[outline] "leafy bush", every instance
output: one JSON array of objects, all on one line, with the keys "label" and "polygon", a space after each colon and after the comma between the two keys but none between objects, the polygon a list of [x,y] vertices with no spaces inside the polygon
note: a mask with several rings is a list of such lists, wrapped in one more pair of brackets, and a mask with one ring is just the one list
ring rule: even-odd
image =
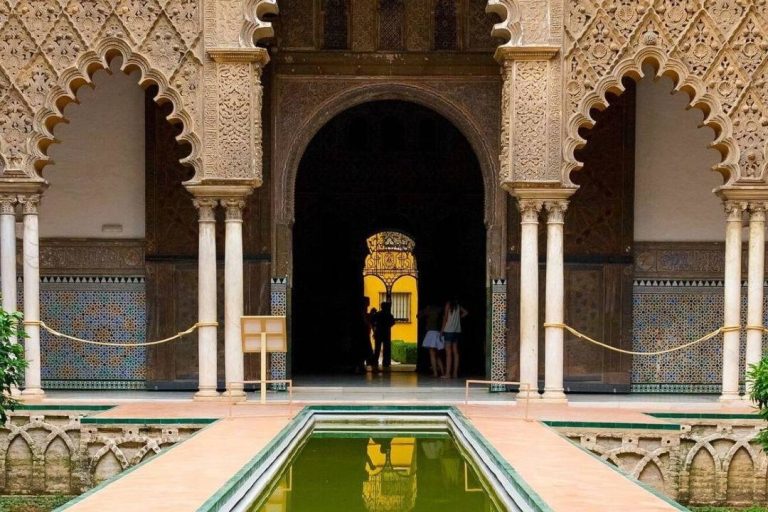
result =
[{"label": "leafy bush", "polygon": [[51,496],[0,496],[0,511],[13,512],[49,512],[69,501],[74,497],[66,496],[53,495]]},{"label": "leafy bush", "polygon": [[763,507],[757,506],[746,508],[717,507],[715,506],[706,506],[704,507],[691,507],[690,511],[697,512],[768,512],[768,509]]},{"label": "leafy bush", "polygon": [[[768,356],[756,364],[750,365],[747,375],[748,386],[750,398],[757,406],[759,410],[758,413],[762,420],[768,421]],[[762,446],[764,450],[768,452],[768,428],[763,428],[755,438]]]},{"label": "leafy bush", "polygon": [[[14,410],[18,402],[11,394],[13,386],[20,386],[22,382],[23,372],[27,365],[24,354],[22,342],[26,335],[23,329],[22,313],[9,313],[0,308],[0,423],[5,424],[7,417],[7,412]],[[14,335],[19,342],[11,342]]]},{"label": "leafy bush", "polygon": [[410,364],[416,364],[417,360],[417,345],[414,343],[410,343],[400,340],[392,340],[392,358],[395,362]]}]

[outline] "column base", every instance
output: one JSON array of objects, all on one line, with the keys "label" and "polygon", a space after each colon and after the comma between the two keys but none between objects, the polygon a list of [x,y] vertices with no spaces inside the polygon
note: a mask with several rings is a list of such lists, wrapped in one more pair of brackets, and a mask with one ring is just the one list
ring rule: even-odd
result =
[{"label": "column base", "polygon": [[193,398],[196,401],[212,401],[220,399],[220,394],[214,389],[203,389],[196,392]]},{"label": "column base", "polygon": [[40,388],[26,388],[21,392],[21,396],[24,401],[34,401],[43,400],[45,397],[45,392]]},{"label": "column base", "polygon": [[221,393],[220,398],[226,401],[237,402],[245,401],[247,397],[245,391],[241,389],[235,389],[231,390],[227,390]]},{"label": "column base", "polygon": [[568,402],[567,398],[565,394],[562,390],[545,390],[541,398],[541,401],[547,403],[566,403]]},{"label": "column base", "polygon": [[10,396],[14,398],[19,398],[23,395],[21,391],[17,386],[13,385],[11,388]]},{"label": "column base", "polygon": [[734,393],[725,393],[721,394],[718,400],[719,402],[723,403],[727,403],[738,402],[742,400],[741,396],[736,392]]},{"label": "column base", "polygon": [[516,396],[516,401],[527,400],[525,399],[531,400],[535,400],[537,401],[541,399],[541,395],[539,394],[538,390],[520,390]]}]

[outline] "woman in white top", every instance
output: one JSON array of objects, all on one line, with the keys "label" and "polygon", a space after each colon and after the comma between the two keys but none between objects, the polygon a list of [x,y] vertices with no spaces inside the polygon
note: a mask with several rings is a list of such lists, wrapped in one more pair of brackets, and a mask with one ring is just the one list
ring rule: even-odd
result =
[{"label": "woman in white top", "polygon": [[445,342],[446,358],[446,372],[443,378],[458,378],[459,354],[458,344],[461,333],[461,319],[465,317],[468,313],[458,302],[459,301],[455,298],[447,302],[445,306],[443,318],[443,326],[441,330],[441,334]]}]

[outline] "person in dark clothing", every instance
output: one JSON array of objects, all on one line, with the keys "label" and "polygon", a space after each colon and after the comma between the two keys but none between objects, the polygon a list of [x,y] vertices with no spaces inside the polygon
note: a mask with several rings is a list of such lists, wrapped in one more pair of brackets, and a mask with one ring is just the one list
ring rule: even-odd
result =
[{"label": "person in dark clothing", "polygon": [[371,349],[370,338],[371,329],[368,312],[370,301],[368,297],[363,297],[354,333],[353,349],[355,358],[355,373],[365,373],[365,368],[366,364],[374,364],[373,354]]},{"label": "person in dark clothing", "polygon": [[391,328],[395,323],[395,319],[391,312],[391,304],[388,302],[381,302],[381,309],[375,316],[374,332],[375,348],[373,363],[374,368],[378,369],[378,362],[383,348],[382,366],[386,369],[391,366]]}]

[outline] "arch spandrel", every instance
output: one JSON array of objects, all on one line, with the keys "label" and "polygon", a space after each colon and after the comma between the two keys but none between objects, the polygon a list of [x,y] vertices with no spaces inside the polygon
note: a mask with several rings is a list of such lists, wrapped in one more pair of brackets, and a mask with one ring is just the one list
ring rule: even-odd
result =
[{"label": "arch spandrel", "polygon": [[[295,184],[299,163],[307,146],[317,132],[331,119],[345,110],[367,102],[383,100],[397,100],[413,102],[434,110],[454,124],[467,139],[475,152],[482,171],[485,193],[485,222],[493,223],[496,188],[497,161],[493,156],[497,147],[495,138],[488,137],[488,130],[494,131],[495,125],[483,117],[485,110],[481,104],[472,103],[480,97],[465,97],[465,102],[455,100],[470,85],[446,84],[429,86],[425,84],[389,82],[360,84],[358,80],[343,81],[335,80],[325,89],[317,82],[307,89],[307,94],[316,94],[315,103],[291,102],[291,111],[281,113],[284,120],[294,126],[293,131],[283,133],[292,139],[277,143],[274,154],[276,212],[277,223],[292,225],[294,218],[294,198]],[[498,87],[492,82],[484,82],[489,86]]]},{"label": "arch spandrel", "polygon": [[77,101],[76,92],[79,87],[92,84],[92,76],[99,69],[109,69],[109,62],[119,55],[124,71],[139,70],[141,86],[157,85],[159,92],[155,101],[174,105],[168,120],[184,125],[179,140],[189,144],[191,152],[182,162],[195,168],[196,176],[202,174],[202,140],[197,131],[202,124],[203,63],[199,42],[202,28],[199,0],[171,0],[166,2],[127,0],[112,2],[93,0],[78,2],[62,2],[47,0],[33,6],[28,2],[16,2],[0,20],[0,116],[13,122],[0,124],[0,143],[4,164],[2,179],[42,181],[38,173],[48,162],[46,149],[55,139],[51,128],[64,118],[63,109],[70,102]]},{"label": "arch spandrel", "polygon": [[622,92],[621,80],[625,77],[637,78],[643,75],[643,65],[650,64],[658,75],[668,75],[675,81],[675,90],[686,92],[690,98],[689,106],[704,111],[704,124],[713,128],[717,134],[713,145],[724,157],[714,169],[724,175],[725,187],[765,184],[768,161],[768,112],[766,108],[766,61],[768,57],[768,23],[762,0],[753,0],[736,4],[704,3],[698,0],[664,0],[633,2],[622,0],[570,0],[565,29],[565,106],[566,118],[562,183],[570,185],[570,173],[581,166],[573,154],[584,142],[578,131],[595,123],[590,116],[590,109],[607,107],[607,94]]}]

